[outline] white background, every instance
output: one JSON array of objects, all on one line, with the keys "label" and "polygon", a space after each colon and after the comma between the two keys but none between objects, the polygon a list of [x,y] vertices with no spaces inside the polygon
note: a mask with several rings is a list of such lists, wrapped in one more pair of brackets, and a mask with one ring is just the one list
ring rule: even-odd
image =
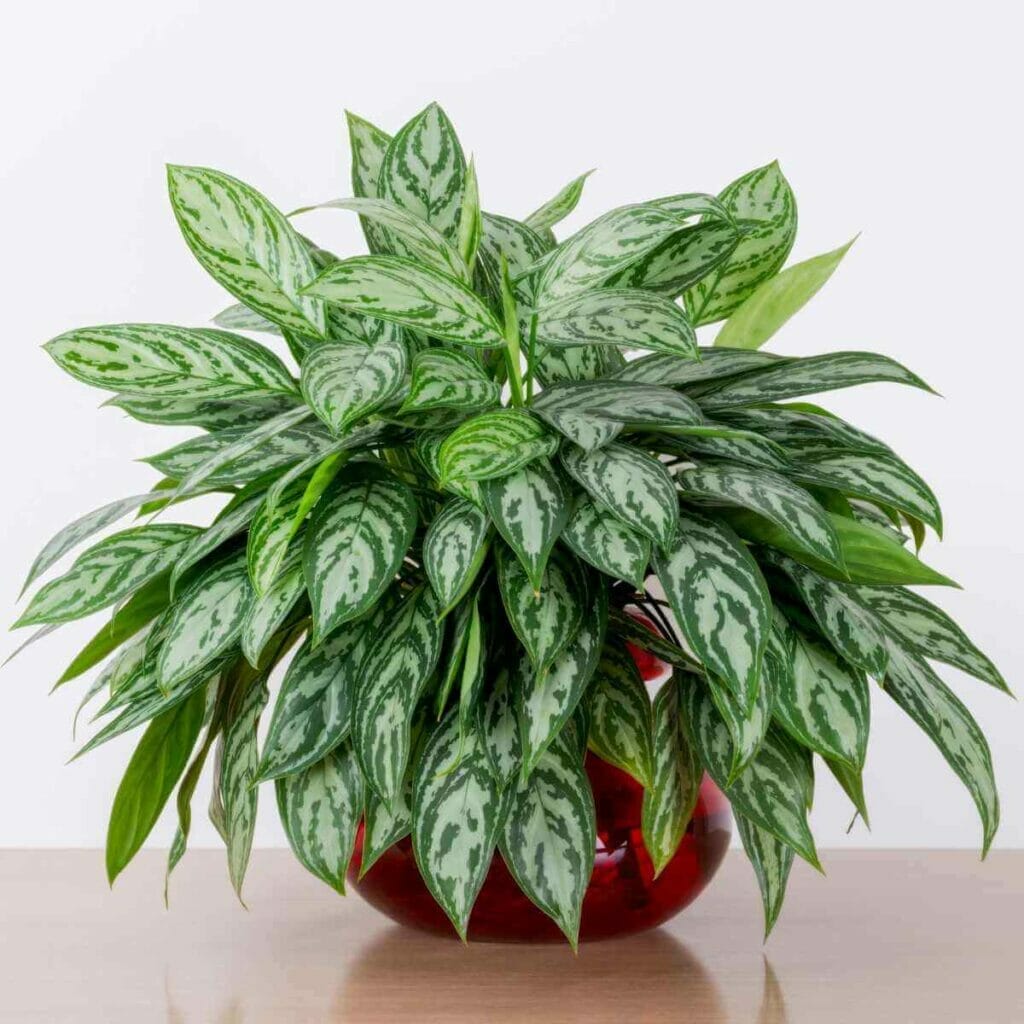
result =
[{"label": "white background", "polygon": [[[826,290],[771,343],[777,351],[804,355],[834,349],[877,349],[906,362],[946,397],[880,384],[829,398],[832,408],[892,443],[932,484],[944,504],[946,543],[928,542],[925,558],[967,587],[937,596],[1022,689],[1020,578],[1024,575],[1020,299],[1022,212],[1020,9],[1017,4],[700,4],[600,0],[344,4],[229,4],[192,0],[163,4],[101,1],[24,4],[8,14],[0,73],[0,223],[3,229],[2,426],[5,498],[0,505],[0,610],[12,621],[20,583],[36,551],[57,528],[81,513],[149,485],[153,474],[133,461],[186,435],[139,425],[97,405],[104,396],[63,376],[38,345],[71,326],[136,320],[199,325],[229,300],[190,258],[167,206],[164,163],[213,165],[253,183],[284,209],[348,193],[348,155],[341,112],[346,106],[392,131],[433,98],[442,101],[478,164],[485,207],[522,217],[580,171],[597,166],[571,228],[614,205],[680,191],[716,191],[742,172],[777,157],[797,192],[801,225],[793,258],[805,258],[864,233]],[[133,742],[129,736],[70,766],[70,721],[83,681],[47,698],[51,682],[98,623],[71,625],[0,671],[0,846],[101,845],[110,801]],[[834,784],[821,773],[813,823],[821,845],[973,846],[980,833],[972,803],[933,747],[877,692],[865,782],[875,830],[844,835],[850,811]],[[990,735],[1005,819],[995,845],[1024,846],[1024,713],[1019,705],[950,669],[947,676]],[[350,216],[336,211],[305,227],[340,252],[358,243]],[[283,845],[270,790],[265,788],[257,844]],[[193,835],[202,846],[215,838],[200,810]],[[172,832],[165,820],[152,839],[165,846]]]}]

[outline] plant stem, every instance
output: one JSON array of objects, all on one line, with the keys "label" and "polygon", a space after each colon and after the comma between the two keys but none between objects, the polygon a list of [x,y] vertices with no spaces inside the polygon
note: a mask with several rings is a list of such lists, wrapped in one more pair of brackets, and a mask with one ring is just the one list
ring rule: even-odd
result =
[{"label": "plant stem", "polygon": [[533,313],[531,317],[527,354],[527,381],[526,404],[532,404],[534,389],[536,354],[537,314]]}]

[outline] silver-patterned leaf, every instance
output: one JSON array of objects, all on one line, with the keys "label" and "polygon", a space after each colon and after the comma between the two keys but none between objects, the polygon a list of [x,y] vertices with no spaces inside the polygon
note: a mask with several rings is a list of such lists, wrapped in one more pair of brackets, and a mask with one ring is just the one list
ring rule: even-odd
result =
[{"label": "silver-patterned leaf", "polygon": [[[674,428],[670,431],[660,430],[659,442],[664,442],[664,435],[669,434],[677,440],[677,450],[679,454],[694,455],[779,471],[785,474],[792,467],[785,450],[779,445],[758,434],[712,423],[701,426]],[[667,447],[661,443],[658,450],[667,451]]]},{"label": "silver-patterned leaf", "polygon": [[255,399],[230,400],[210,399],[195,399],[178,396],[171,397],[118,394],[107,400],[103,405],[120,409],[137,421],[159,425],[196,426],[209,431],[214,431],[234,427],[250,427],[265,421],[295,406],[298,400],[298,396],[284,395]]},{"label": "silver-patterned leaf", "polygon": [[304,547],[304,569],[314,615],[314,639],[326,637],[338,625],[357,618],[370,608],[393,579],[411,542],[417,521],[416,501],[408,487],[381,469],[363,464],[341,478],[340,484],[321,499],[307,531]]},{"label": "silver-patterned leaf", "polygon": [[331,344],[317,347],[304,361],[301,376],[303,395],[318,417],[336,434],[342,434],[353,424],[386,403],[402,387],[407,367],[407,352],[399,330],[393,326],[370,348],[353,344]]},{"label": "silver-patterned leaf", "polygon": [[[449,434],[442,430],[420,430],[415,439],[414,448],[417,459],[439,486],[442,476],[440,465],[440,451]],[[445,482],[443,490],[470,501],[482,509],[484,504],[480,486],[475,480],[455,478]]]},{"label": "silver-patterned leaf", "polygon": [[808,553],[832,565],[842,567],[843,561],[839,540],[827,513],[810,493],[774,471],[736,464],[714,463],[683,470],[677,477],[683,495],[734,504],[756,512],[790,533]]},{"label": "silver-patterned leaf", "polygon": [[487,510],[498,531],[518,557],[534,589],[540,589],[549,556],[568,519],[570,498],[562,477],[554,471],[547,459],[538,459],[516,471],[498,479],[484,482],[482,488]]},{"label": "silver-patterned leaf", "polygon": [[1010,692],[1005,680],[993,663],[968,637],[965,633],[945,612],[923,597],[902,587],[859,587],[856,592],[870,607],[901,646],[920,656],[949,664],[1005,692]]},{"label": "silver-patterned leaf", "polygon": [[[715,676],[707,675],[704,682],[696,685],[706,685],[713,701],[729,731],[733,754],[728,777],[730,783],[741,773],[758,751],[769,728],[777,690],[781,684],[780,672],[792,672],[789,652],[780,650],[781,639],[772,630],[762,658],[762,669],[754,697],[739,697]],[[785,652],[786,660],[779,656]]]},{"label": "silver-patterned leaf", "polygon": [[719,194],[719,199],[735,220],[746,230],[727,261],[685,294],[686,306],[695,324],[711,323],[729,315],[748,297],[761,282],[771,277],[781,268],[793,245],[797,223],[796,201],[791,189],[776,162],[748,173],[730,184]]},{"label": "silver-patterned leaf", "polygon": [[353,852],[357,830],[363,809],[363,782],[352,748],[346,744],[334,750],[321,760],[302,771],[279,779],[275,786],[281,822],[295,856],[309,871],[341,894],[345,893],[345,876]]},{"label": "silver-patterned leaf", "polygon": [[677,357],[692,359],[697,355],[696,336],[682,309],[673,302],[648,292],[626,289],[602,289],[578,295],[541,307],[538,311],[536,337],[539,344],[557,347],[588,345],[612,345],[672,354]]},{"label": "silver-patterned leaf", "polygon": [[652,550],[650,539],[627,526],[616,516],[587,497],[580,497],[561,534],[562,541],[581,558],[608,576],[630,582],[638,589],[642,588]]},{"label": "silver-patterned leaf", "polygon": [[160,653],[158,665],[158,681],[165,690],[194,675],[237,642],[254,597],[242,552],[207,569],[175,603]]},{"label": "silver-patterned leaf", "polygon": [[401,412],[446,409],[475,412],[497,405],[500,399],[500,391],[496,383],[488,378],[479,362],[468,354],[454,349],[427,349],[417,354],[413,362],[410,390],[401,408]]},{"label": "silver-patterned leaf", "polygon": [[560,739],[555,741],[541,757],[528,778],[516,784],[500,842],[502,857],[523,892],[558,925],[574,948],[577,943],[583,897],[592,874],[596,844],[596,820],[594,802],[587,776],[572,746]]},{"label": "silver-patterned leaf", "polygon": [[584,185],[592,171],[588,171],[574,179],[561,189],[557,194],[528,216],[524,222],[537,233],[549,231],[575,209],[581,197]]},{"label": "silver-patterned leaf", "polygon": [[66,573],[43,586],[34,596],[15,626],[63,623],[83,617],[122,600],[171,567],[187,545],[200,532],[195,526],[151,524],[127,529],[104,539],[81,554]]},{"label": "silver-patterned leaf", "polygon": [[361,256],[338,262],[328,267],[306,290],[310,294],[358,313],[392,322],[444,340],[476,347],[504,347],[505,341],[501,328],[493,314],[473,292],[456,278],[405,258],[390,256]]},{"label": "silver-patterned leaf", "polygon": [[766,584],[755,562],[743,544],[728,526],[687,509],[681,515],[677,540],[665,555],[655,557],[655,569],[675,616],[689,643],[707,669],[720,678],[747,707],[757,691],[763,651],[768,638],[771,602]]},{"label": "silver-patterned leaf", "polygon": [[[500,304],[502,258],[507,263],[511,276],[516,277],[529,272],[550,249],[553,244],[525,224],[510,218],[483,212],[482,219],[482,232],[478,256],[479,280],[485,290]],[[529,278],[525,278],[516,287],[517,294],[521,294],[524,299],[532,293],[528,284]]]},{"label": "silver-patterned leaf", "polygon": [[769,353],[699,347],[699,360],[681,360],[672,355],[653,354],[628,362],[615,373],[616,379],[673,387],[698,384],[708,381],[732,377],[754,369],[758,369],[786,361],[782,357]]},{"label": "silver-patterned leaf", "polygon": [[200,264],[224,287],[253,310],[285,328],[316,337],[324,336],[326,321],[322,302],[301,292],[303,287],[317,274],[310,250],[283,214],[255,189],[219,171],[197,167],[169,166],[168,185],[173,210],[187,244]]},{"label": "silver-patterned leaf", "polygon": [[769,832],[734,811],[734,819],[746,854],[754,870],[762,897],[765,927],[764,934],[766,940],[772,930],[781,910],[794,854],[792,849],[778,840]]},{"label": "silver-patterned leaf", "polygon": [[605,645],[599,664],[587,694],[590,721],[589,746],[598,756],[629,774],[647,789],[653,783],[653,719],[650,698],[633,659],[624,645],[609,638]]},{"label": "silver-patterned leaf", "polygon": [[305,592],[306,586],[300,558],[296,555],[283,568],[280,574],[264,593],[254,597],[242,626],[240,641],[241,650],[247,661],[254,667],[258,666],[264,651],[271,639],[284,623],[293,609]]},{"label": "silver-patterned leaf", "polygon": [[998,828],[1000,812],[989,747],[978,724],[950,689],[946,687],[924,660],[913,654],[909,654],[892,644],[889,669],[884,689],[922,729],[936,745],[950,766],[967,788],[975,802],[983,825],[982,856],[986,855]]},{"label": "silver-patterned leaf", "polygon": [[429,890],[464,940],[474,902],[487,875],[494,849],[509,806],[509,792],[500,786],[490,771],[482,744],[475,734],[462,736],[457,715],[452,713],[437,728],[427,742],[416,769],[413,791],[413,851],[421,874]]},{"label": "silver-patterned leaf", "polygon": [[512,409],[504,409],[476,416],[456,428],[441,444],[437,458],[442,486],[451,480],[490,480],[509,474],[538,458],[551,456],[557,448],[558,441],[534,416]]},{"label": "silver-patterned leaf", "polygon": [[[351,152],[351,181],[354,195],[361,197],[377,197],[380,172],[387,149],[392,137],[366,120],[346,110],[346,116]],[[386,252],[387,241],[385,233],[379,225],[364,219],[362,225],[371,252]]]},{"label": "silver-patterned leaf", "polygon": [[759,433],[781,445],[788,451],[799,457],[845,451],[892,455],[892,449],[880,440],[839,418],[806,403],[769,405],[760,407],[730,409],[723,413],[723,421]]},{"label": "silver-patterned leaf", "polygon": [[625,363],[625,358],[618,349],[608,346],[578,346],[562,348],[552,348],[538,352],[535,364],[535,377],[547,386],[568,381],[593,380],[615,374]]},{"label": "silver-patterned leaf", "polygon": [[438,617],[440,608],[429,586],[422,585],[405,598],[379,630],[361,665],[352,715],[353,744],[366,782],[389,807],[401,790],[409,757],[411,740],[410,728],[415,706],[438,661],[443,629]]},{"label": "silver-patterned leaf", "polygon": [[679,847],[697,802],[702,776],[701,765],[681,722],[679,686],[671,679],[658,693],[653,703],[653,769],[650,784],[644,791],[641,823],[644,844],[651,858],[656,878],[672,859]]},{"label": "silver-patterned leaf", "polygon": [[477,704],[477,733],[482,743],[491,772],[501,786],[505,786],[520,773],[523,767],[522,749],[516,711],[515,694],[510,672],[505,668],[500,668],[491,681],[490,687]]},{"label": "silver-patterned leaf", "polygon": [[445,614],[464,596],[482,566],[488,550],[487,535],[489,523],[485,513],[469,500],[455,498],[446,503],[429,526],[423,542],[423,567]]},{"label": "silver-patterned leaf", "polygon": [[108,390],[146,397],[201,399],[257,399],[278,395],[296,395],[295,383],[284,364],[273,352],[244,337],[216,329],[194,329],[158,324],[125,324],[82,328],[59,335],[43,347],[61,368],[83,383]]},{"label": "silver-patterned leaf", "polygon": [[590,453],[575,446],[562,451],[562,461],[566,470],[600,506],[608,510],[624,523],[663,547],[670,545],[676,533],[678,522],[678,500],[674,482],[662,463],[631,446],[615,443]]},{"label": "silver-patterned leaf", "polygon": [[280,336],[282,332],[280,327],[241,303],[236,303],[222,310],[212,318],[212,322],[223,329],[231,331],[240,330],[273,334]]}]

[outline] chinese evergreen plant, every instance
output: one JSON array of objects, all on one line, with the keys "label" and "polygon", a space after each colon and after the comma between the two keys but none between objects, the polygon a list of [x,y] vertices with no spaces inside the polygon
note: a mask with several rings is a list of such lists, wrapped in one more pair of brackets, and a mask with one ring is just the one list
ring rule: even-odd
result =
[{"label": "chinese evergreen plant", "polygon": [[[353,197],[324,204],[360,216],[370,254],[341,259],[317,246],[255,189],[214,169],[169,167],[170,204],[197,261],[237,300],[208,329],[137,323],[76,329],[47,343],[48,354],[77,380],[115,393],[109,402],[143,423],[197,426],[203,433],[146,460],[162,477],[150,492],[107,504],[58,533],[31,566],[30,584],[77,544],[137,509],[142,521],[95,544],[34,596],[17,625],[53,628],[109,607],[113,614],[58,680],[61,686],[104,662],[82,703],[102,694],[101,728],[79,753],[146,725],[115,797],[106,852],[111,881],[134,856],[176,788],[178,827],[167,871],[185,853],[194,790],[209,760],[214,776],[210,815],[225,840],[231,881],[241,891],[262,782],[274,782],[281,819],[298,860],[341,892],[360,820],[366,821],[362,871],[409,833],[424,880],[461,935],[496,849],[526,894],[575,942],[595,848],[595,809],[582,759],[587,748],[644,785],[643,838],[658,871],[671,859],[686,829],[704,770],[725,790],[762,891],[768,928],[776,919],[794,854],[819,865],[808,823],[816,754],[867,820],[862,778],[869,724],[870,677],[930,736],[977,803],[987,851],[999,818],[989,750],[977,723],[929,664],[941,660],[1004,690],[1003,677],[951,619],[908,585],[951,583],[909,550],[943,522],[932,490],[889,446],[803,397],[870,381],[927,386],[892,358],[852,350],[797,359],[759,351],[763,343],[824,284],[847,247],[782,270],[796,233],[796,201],[777,164],[755,169],[714,195],[689,192],[616,208],[559,242],[552,230],[579,202],[584,175],[523,220],[482,212],[474,170],[443,111],[433,104],[392,136],[350,115]],[[228,499],[208,529],[157,521],[179,502],[216,491]],[[624,645],[628,641],[670,663],[674,672],[652,702]],[[256,735],[274,669],[290,654],[261,748]],[[281,336],[293,365],[263,345],[237,331]],[[713,346],[698,346],[694,328],[723,321]]]}]

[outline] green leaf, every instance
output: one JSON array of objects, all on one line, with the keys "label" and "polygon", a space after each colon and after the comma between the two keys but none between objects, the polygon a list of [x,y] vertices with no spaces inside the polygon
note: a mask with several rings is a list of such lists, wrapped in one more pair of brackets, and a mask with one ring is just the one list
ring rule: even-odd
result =
[{"label": "green leaf", "polygon": [[386,403],[402,386],[406,373],[407,353],[398,329],[392,327],[370,348],[353,344],[334,344],[319,346],[305,359],[302,369],[302,390],[307,403],[321,420],[336,434],[342,434],[352,425]]},{"label": "green leaf", "polygon": [[589,746],[598,756],[629,774],[646,789],[653,785],[653,720],[650,700],[635,663],[625,646],[609,639],[606,643],[587,697],[590,716]]},{"label": "green leaf", "polygon": [[694,323],[700,325],[720,320],[732,313],[762,282],[776,274],[791,250],[797,227],[796,202],[790,187],[776,162],[748,173],[730,184],[719,195],[720,202],[746,231],[729,258],[705,279],[697,283],[685,296],[686,307]]},{"label": "green leaf", "polygon": [[378,179],[378,194],[429,223],[452,243],[457,243],[460,211],[462,206],[466,171],[465,159],[453,126],[439,104],[433,103],[402,127],[391,141],[385,154]]},{"label": "green leaf", "polygon": [[[351,152],[351,181],[354,195],[361,197],[377,197],[380,172],[387,149],[392,137],[364,119],[346,111],[346,116]],[[371,252],[384,252],[387,244],[385,233],[379,225],[364,219],[362,225]]]},{"label": "green leaf", "polygon": [[515,696],[509,670],[501,667],[491,682],[490,688],[477,704],[477,733],[482,742],[490,769],[495,779],[504,787],[523,769],[522,749],[516,713]]},{"label": "green leaf", "polygon": [[729,732],[706,689],[696,677],[688,676],[681,688],[683,713],[690,735],[709,774],[725,792],[736,811],[768,831],[815,867],[820,866],[806,816],[807,766],[803,756],[788,737],[771,728],[757,753],[745,769],[729,785],[729,776],[734,759]]},{"label": "green leaf", "polygon": [[760,405],[800,396],[820,393],[873,382],[892,382],[932,391],[923,380],[889,357],[865,352],[838,352],[786,361],[722,381],[714,382],[690,393],[706,411],[721,410],[750,405]]},{"label": "green leaf", "polygon": [[185,767],[202,725],[205,706],[205,693],[197,690],[189,699],[156,718],[147,729],[134,752],[115,796],[106,841],[106,866],[108,879],[111,884],[136,854],[151,831]]},{"label": "green leaf", "polygon": [[563,449],[562,459],[565,469],[599,505],[609,511],[624,523],[663,547],[670,545],[675,535],[678,522],[678,500],[674,483],[663,464],[631,446],[615,443],[590,453],[575,447]]},{"label": "green leaf", "polygon": [[401,408],[402,412],[441,409],[456,409],[462,411],[477,411],[496,405],[501,400],[498,385],[489,379],[478,362],[466,353],[452,349],[427,349],[417,354],[413,362],[410,391]]},{"label": "green leaf", "polygon": [[894,644],[891,648],[889,670],[884,689],[896,702],[926,733],[967,788],[975,802],[983,825],[982,857],[986,855],[998,828],[1000,812],[989,747],[978,724],[949,688],[945,686],[924,660],[913,654],[908,654]]},{"label": "green leaf", "polygon": [[574,179],[564,187],[553,197],[532,213],[525,220],[526,225],[538,233],[549,231],[557,224],[572,213],[580,200],[586,180],[593,171],[588,171]]},{"label": "green leaf", "polygon": [[700,763],[682,725],[679,703],[679,685],[671,679],[658,693],[653,704],[653,769],[650,784],[644,791],[642,811],[642,832],[644,844],[651,857],[656,877],[662,872],[678,850],[697,802],[702,776]]},{"label": "green leaf", "polygon": [[922,657],[947,663],[1005,692],[1010,692],[1005,680],[994,664],[968,637],[965,633],[946,613],[923,597],[901,587],[858,587],[857,593],[878,617],[900,646]]},{"label": "green leaf", "polygon": [[[440,465],[440,451],[448,435],[442,430],[422,430],[417,436],[414,443],[416,458],[440,487],[442,477]],[[443,489],[450,493],[470,501],[483,509],[483,499],[479,483],[470,479],[454,479],[445,481]]]},{"label": "green leaf", "polygon": [[557,441],[535,417],[510,408],[477,415],[456,428],[441,445],[437,460],[443,486],[450,480],[489,480],[510,474],[536,459],[551,456],[557,448]]},{"label": "green leaf", "polygon": [[256,312],[285,328],[316,337],[324,336],[326,323],[323,304],[315,298],[302,294],[302,289],[316,274],[315,264],[306,245],[282,213],[255,189],[221,172],[205,168],[168,166],[168,184],[172,208],[184,237],[195,258],[222,286]]},{"label": "green leaf", "polygon": [[508,548],[501,546],[496,553],[498,579],[502,599],[509,622],[525,648],[537,674],[543,674],[562,650],[575,638],[583,622],[583,598],[586,593],[586,581],[578,562],[571,553],[559,551],[548,561],[539,588],[535,588],[523,566]]},{"label": "green leaf", "polygon": [[781,675],[773,711],[775,718],[800,744],[830,759],[841,761],[853,768],[863,767],[869,730],[870,716],[868,683],[863,672],[841,660],[832,648],[799,629],[792,628],[786,633],[792,656],[792,670]]},{"label": "green leaf", "polygon": [[306,289],[307,293],[361,314],[393,322],[444,340],[475,347],[503,347],[504,339],[499,323],[475,293],[457,279],[411,260],[393,256],[361,256],[338,262],[330,266]]},{"label": "green leaf", "polygon": [[620,519],[587,497],[582,497],[576,504],[561,534],[562,541],[581,558],[605,574],[631,583],[638,589],[642,588],[651,554],[651,541],[645,536],[625,525]]},{"label": "green leaf", "polygon": [[478,179],[473,161],[471,160],[466,171],[462,203],[460,211],[457,240],[459,253],[466,268],[470,269],[474,266],[483,233],[483,222],[480,204]]},{"label": "green leaf", "polygon": [[793,850],[778,840],[770,833],[734,811],[734,817],[745,852],[754,869],[762,897],[765,925],[765,940],[769,936],[781,911],[793,858]]},{"label": "green leaf", "polygon": [[487,291],[500,303],[501,281],[501,262],[504,257],[512,276],[517,277],[528,272],[552,248],[547,240],[525,224],[507,217],[486,213],[482,214],[482,233],[478,257],[479,279]]},{"label": "green leaf", "polygon": [[367,465],[357,467],[340,478],[340,484],[321,500],[309,525],[304,546],[304,569],[313,610],[314,640],[325,637],[340,624],[357,618],[369,609],[392,581],[411,543],[417,520],[415,497],[403,483],[383,471]]},{"label": "green leaf", "polygon": [[161,525],[157,524],[130,528],[110,536],[87,550],[78,557],[68,572],[43,586],[35,595],[15,626],[65,622],[80,618],[120,601],[172,566],[187,544],[199,532],[197,527],[175,524]]},{"label": "green leaf", "polygon": [[223,329],[230,331],[240,330],[266,333],[281,336],[282,332],[280,327],[241,303],[236,303],[224,309],[212,318],[212,322]]},{"label": "green leaf", "polygon": [[284,364],[271,351],[246,338],[220,330],[186,328],[156,324],[124,324],[76,329],[46,342],[44,348],[60,367],[79,381],[100,388],[148,398],[186,398],[190,400],[259,399],[277,395],[295,395],[295,383]]},{"label": "green leaf", "polygon": [[544,753],[527,779],[518,781],[512,794],[511,805],[499,842],[502,857],[519,886],[529,899],[555,922],[575,949],[577,943],[583,897],[592,872],[596,845],[596,822],[593,798],[587,776],[575,753],[566,742],[558,740]]},{"label": "green leaf", "polygon": [[748,371],[788,362],[775,354],[699,347],[697,360],[683,360],[668,354],[651,354],[626,363],[614,375],[616,379],[632,381],[640,383],[673,387],[695,384],[737,376]]},{"label": "green leaf", "polygon": [[779,404],[753,408],[731,409],[723,413],[723,421],[741,428],[755,431],[783,446],[797,458],[801,458],[846,451],[894,456],[892,450],[883,442],[820,408],[807,403],[795,403],[789,405]]},{"label": "green leaf", "polygon": [[674,546],[655,558],[655,568],[660,582],[688,642],[707,669],[719,677],[745,704],[749,704],[757,689],[763,652],[769,632],[771,602],[767,587],[756,563],[740,540],[727,525],[687,509],[681,514],[679,531]]},{"label": "green leaf", "polygon": [[240,641],[241,650],[247,661],[255,668],[259,665],[263,652],[273,637],[284,624],[292,610],[305,593],[306,587],[300,557],[293,557],[266,593],[254,597],[242,626]]},{"label": "green leaf", "polygon": [[554,471],[547,459],[538,459],[513,473],[483,483],[483,494],[487,509],[498,531],[518,557],[534,590],[540,590],[549,556],[568,519],[569,511],[569,494],[561,476]]},{"label": "green leaf", "polygon": [[276,794],[281,821],[293,852],[299,861],[313,874],[341,894],[345,893],[345,875],[352,856],[357,831],[363,808],[363,783],[352,748],[346,745],[334,750],[321,760],[302,771],[279,779],[276,784]]},{"label": "green leaf", "polygon": [[673,302],[648,292],[626,289],[603,289],[578,295],[542,307],[538,310],[537,343],[558,347],[586,345],[610,345],[661,352],[688,359],[697,357],[696,336],[682,309]]},{"label": "green leaf", "polygon": [[664,443],[667,435],[675,439],[678,453],[689,455],[693,453],[709,459],[735,463],[787,473],[792,469],[784,448],[760,435],[712,423],[703,426],[675,427],[670,430],[660,430],[657,440],[659,450],[666,451],[670,448]]},{"label": "green leaf", "polygon": [[166,397],[160,396],[117,394],[103,404],[120,409],[137,421],[159,425],[196,426],[209,431],[215,431],[233,427],[252,427],[296,406],[298,399],[296,395],[281,395],[262,398],[237,400],[199,399],[175,396]]},{"label": "green leaf", "polygon": [[828,280],[856,239],[853,239],[842,247],[796,264],[766,280],[755,289],[730,316],[716,337],[714,345],[746,349],[758,349],[815,295]]},{"label": "green leaf", "polygon": [[685,470],[676,476],[684,496],[721,501],[755,511],[788,532],[806,552],[825,562],[838,567],[842,567],[842,554],[839,542],[828,514],[807,491],[778,474],[766,469],[717,462]]},{"label": "green leaf", "polygon": [[194,675],[238,641],[253,598],[243,558],[240,553],[206,569],[174,604],[160,653],[157,671],[159,685],[166,690]]},{"label": "green leaf", "polygon": [[389,807],[401,790],[410,751],[410,727],[415,707],[438,661],[443,629],[438,618],[439,607],[429,586],[424,585],[413,591],[381,626],[360,668],[352,717],[353,742],[365,781]]},{"label": "green leaf", "polygon": [[[481,742],[475,735],[461,736],[457,714],[450,714],[428,740],[416,770],[413,791],[413,851],[421,874],[429,890],[464,940],[473,905],[487,875],[495,845],[508,810],[509,798],[491,774]],[[457,767],[450,767],[458,757]]]},{"label": "green leaf", "polygon": [[423,542],[423,567],[445,615],[466,593],[482,567],[489,545],[487,540],[488,522],[486,514],[471,502],[464,499],[455,498],[446,503],[429,526]]},{"label": "green leaf", "polygon": [[547,386],[568,381],[593,380],[615,374],[625,363],[624,357],[618,349],[608,346],[577,346],[562,348],[550,348],[537,353],[534,368],[536,378]]},{"label": "green leaf", "polygon": [[515,674],[515,709],[518,719],[524,778],[529,776],[544,753],[570,720],[580,705],[581,699],[597,668],[603,646],[608,620],[608,602],[607,587],[594,584],[580,628],[575,637],[555,659],[546,673],[540,674],[533,671],[528,656],[522,659]]}]

